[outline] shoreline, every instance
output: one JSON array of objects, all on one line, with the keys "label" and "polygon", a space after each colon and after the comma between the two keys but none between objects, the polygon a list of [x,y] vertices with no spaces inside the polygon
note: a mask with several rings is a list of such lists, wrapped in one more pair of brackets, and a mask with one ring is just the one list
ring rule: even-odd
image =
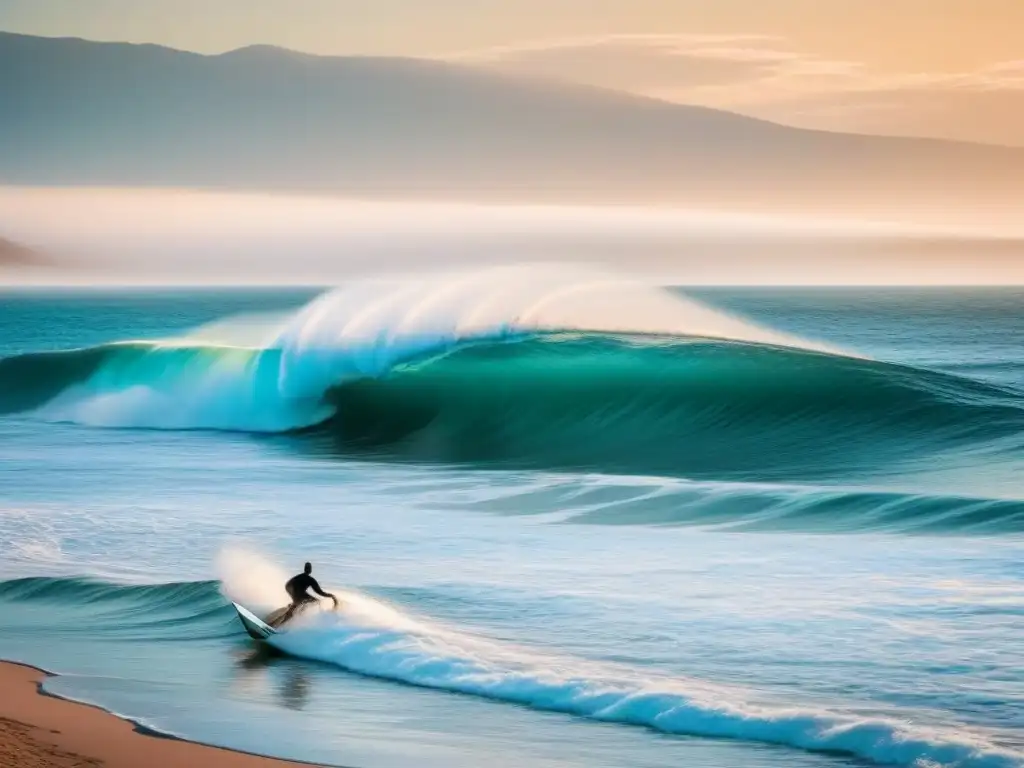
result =
[{"label": "shoreline", "polygon": [[221,768],[315,768],[318,764],[283,760],[192,741],[156,730],[93,705],[64,698],[43,689],[43,682],[58,675],[31,665],[15,661],[0,660],[0,687],[5,693],[0,699],[0,765],[10,765],[22,768],[136,768],[142,764],[152,768],[190,768],[197,765]]}]

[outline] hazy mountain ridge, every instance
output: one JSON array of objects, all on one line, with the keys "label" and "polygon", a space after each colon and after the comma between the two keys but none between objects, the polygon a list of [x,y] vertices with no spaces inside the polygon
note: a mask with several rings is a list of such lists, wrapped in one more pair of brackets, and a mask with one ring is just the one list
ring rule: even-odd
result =
[{"label": "hazy mountain ridge", "polygon": [[40,266],[47,261],[35,250],[3,237],[0,237],[0,268],[11,267]]},{"label": "hazy mountain ridge", "polygon": [[179,186],[314,191],[416,197],[504,198],[575,201],[773,202],[803,205],[910,200],[932,204],[1015,200],[1024,190],[1024,150],[921,139],[873,137],[801,130],[702,107],[688,107],[590,87],[531,81],[440,61],[403,58],[321,57],[268,46],[250,46],[213,57],[156,46],[46,38],[0,33],[0,103],[5,104],[0,130],[0,182],[14,184]]}]

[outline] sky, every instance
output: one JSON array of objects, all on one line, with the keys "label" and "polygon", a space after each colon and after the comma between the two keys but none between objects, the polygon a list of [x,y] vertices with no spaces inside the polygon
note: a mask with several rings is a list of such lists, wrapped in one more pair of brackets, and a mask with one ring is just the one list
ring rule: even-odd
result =
[{"label": "sky", "polygon": [[0,30],[32,34],[159,44],[210,54],[258,43],[273,44],[323,55],[395,55],[437,58],[620,89],[669,100],[724,108],[797,125],[847,131],[928,136],[1024,146],[1024,0],[497,0],[107,0],[0,0]]}]

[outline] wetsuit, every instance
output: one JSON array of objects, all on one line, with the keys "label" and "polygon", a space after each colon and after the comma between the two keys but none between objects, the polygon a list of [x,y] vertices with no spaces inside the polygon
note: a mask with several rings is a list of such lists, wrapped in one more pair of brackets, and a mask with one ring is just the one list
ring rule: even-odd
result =
[{"label": "wetsuit", "polygon": [[333,597],[322,590],[319,584],[311,575],[304,573],[300,573],[289,580],[285,586],[286,590],[293,602],[293,606],[297,606],[304,603],[315,602],[315,598],[307,593],[310,588],[317,594],[323,597]]}]

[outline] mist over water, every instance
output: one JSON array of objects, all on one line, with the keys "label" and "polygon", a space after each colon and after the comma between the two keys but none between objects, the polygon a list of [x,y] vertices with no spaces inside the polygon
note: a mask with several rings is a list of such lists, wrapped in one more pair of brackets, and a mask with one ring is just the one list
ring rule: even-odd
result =
[{"label": "mist over water", "polygon": [[0,281],[17,284],[210,284],[325,285],[390,273],[420,272],[427,268],[474,268],[521,263],[568,263],[638,273],[659,283],[691,285],[998,284],[1024,281],[1019,265],[1024,233],[1012,217],[1000,222],[977,221],[950,210],[937,220],[921,220],[919,209],[892,207],[882,216],[844,207],[831,215],[783,213],[763,206],[737,209],[659,206],[482,204],[150,189],[0,187],[0,236],[38,250],[40,265],[3,268]]}]

